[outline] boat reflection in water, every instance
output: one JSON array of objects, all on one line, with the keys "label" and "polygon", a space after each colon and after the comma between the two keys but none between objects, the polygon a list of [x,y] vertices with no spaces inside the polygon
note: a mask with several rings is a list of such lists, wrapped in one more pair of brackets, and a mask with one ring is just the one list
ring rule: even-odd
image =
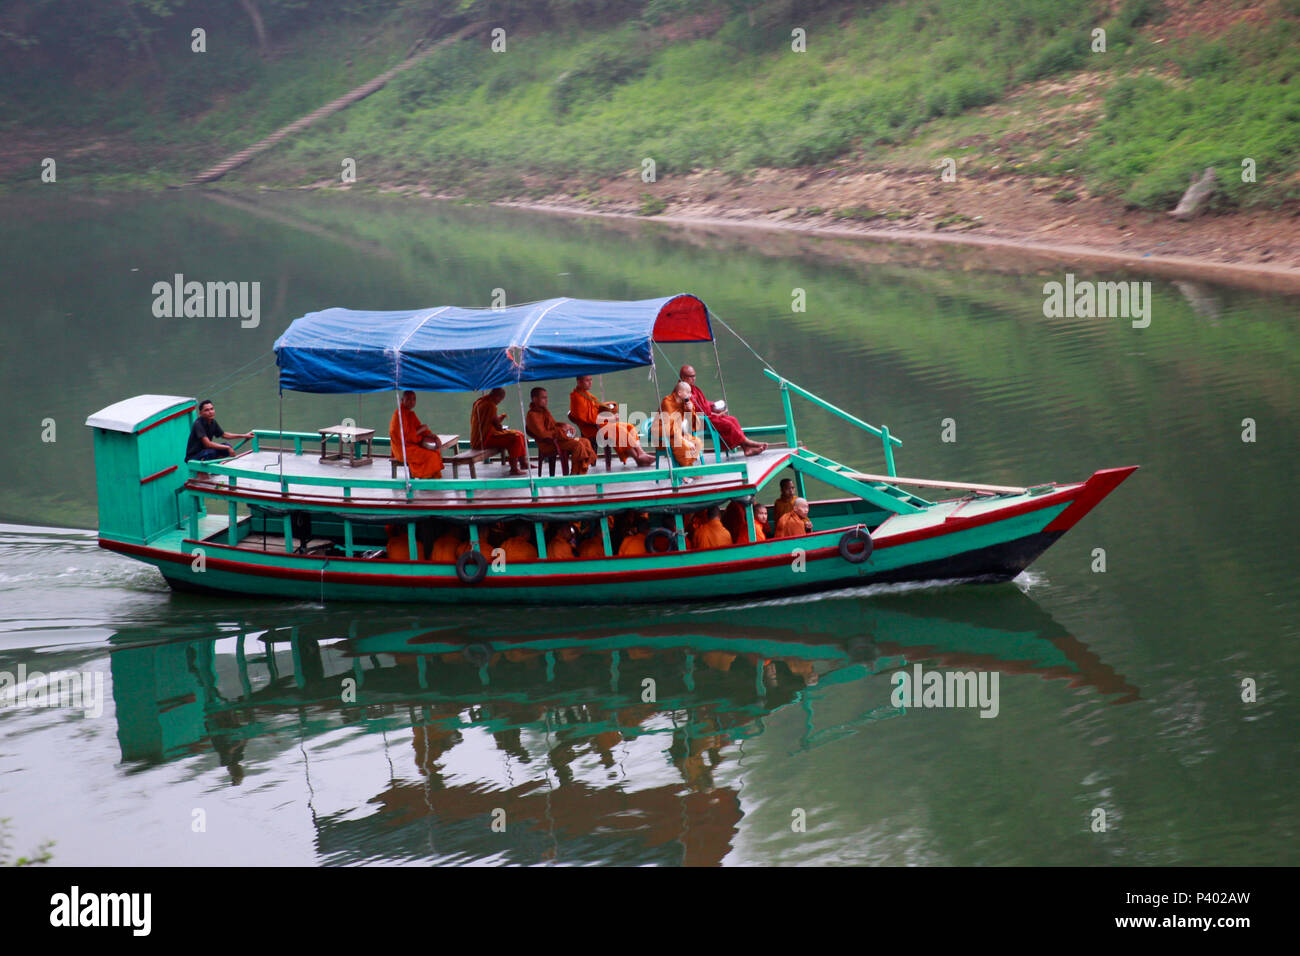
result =
[{"label": "boat reflection in water", "polygon": [[[575,628],[575,610],[530,612],[524,634],[512,619],[482,611],[444,627],[411,627],[395,615],[365,622],[327,617],[306,626],[262,619],[259,626],[213,625],[216,636],[158,642],[158,633],[121,632],[112,649],[113,689],[123,761],[152,763],[214,750],[235,785],[244,778],[248,743],[259,738],[256,764],[289,750],[301,764],[312,739],[346,728],[371,734],[394,768],[364,807],[313,816],[321,862],[489,858],[503,862],[627,860],[669,864],[714,864],[727,854],[744,813],[736,780],[745,740],[764,733],[766,719],[785,708],[802,709],[800,750],[811,750],[904,712],[891,704],[885,675],[905,665],[1032,675],[1094,690],[1115,704],[1136,699],[1138,692],[1016,588],[875,595],[870,600],[838,599],[638,615],[633,609],[595,611],[598,627]],[[869,680],[877,684],[856,717],[818,724],[817,702],[840,685]],[[504,834],[491,831],[494,818],[508,825]],[[393,751],[410,745],[405,764]]]}]

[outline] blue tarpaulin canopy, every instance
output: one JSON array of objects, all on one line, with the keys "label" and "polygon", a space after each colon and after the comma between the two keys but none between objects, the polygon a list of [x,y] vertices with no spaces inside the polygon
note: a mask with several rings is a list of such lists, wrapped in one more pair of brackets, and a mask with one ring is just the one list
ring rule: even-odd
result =
[{"label": "blue tarpaulin canopy", "polygon": [[478,391],[509,384],[608,372],[651,365],[653,342],[711,341],[713,337],[706,305],[694,295],[680,295],[636,301],[604,301],[561,298],[496,309],[475,309],[447,306],[414,311],[374,312],[335,308],[308,314],[293,321],[274,346],[282,389],[315,393],[359,393],[401,388],[426,391]]}]

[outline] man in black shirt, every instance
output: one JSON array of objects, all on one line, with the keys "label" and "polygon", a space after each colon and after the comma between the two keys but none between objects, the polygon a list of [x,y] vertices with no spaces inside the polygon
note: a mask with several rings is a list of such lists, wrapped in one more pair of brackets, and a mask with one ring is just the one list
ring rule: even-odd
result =
[{"label": "man in black shirt", "polygon": [[226,433],[215,420],[215,406],[211,400],[203,400],[199,405],[199,416],[193,423],[187,445],[186,460],[211,460],[224,458],[233,454],[233,446],[218,443],[214,439],[248,439],[254,437],[250,434]]}]

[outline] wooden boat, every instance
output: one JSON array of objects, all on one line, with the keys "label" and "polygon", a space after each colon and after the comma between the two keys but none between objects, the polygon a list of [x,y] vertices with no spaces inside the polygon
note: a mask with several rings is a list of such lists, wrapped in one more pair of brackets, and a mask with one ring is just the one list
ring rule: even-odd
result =
[{"label": "wooden boat", "polygon": [[[257,429],[249,448],[219,462],[184,461],[186,442],[197,408],[193,398],[140,394],[89,416],[95,444],[101,546],[156,566],[174,589],[327,601],[391,601],[448,603],[601,604],[731,598],[818,591],[884,582],[956,579],[1013,579],[1137,468],[1102,469],[1083,481],[1017,487],[898,476],[894,465],[897,437],[844,411],[768,368],[765,373],[780,391],[785,422],[745,430],[771,447],[749,458],[727,450],[705,421],[712,447],[699,464],[680,468],[668,452],[653,468],[600,462],[586,475],[501,477],[496,465],[477,476],[419,480],[379,466],[339,469],[306,447],[318,434]],[[345,394],[384,390],[471,391],[653,365],[655,342],[712,342],[709,309],[692,294],[629,302],[557,299],[496,310],[443,308],[393,314],[330,309],[296,319],[275,345],[282,390]],[[743,504],[751,543],[755,541],[751,502],[771,496],[779,475],[789,472],[803,495],[805,479],[818,479],[846,496],[810,502],[811,534],[707,550],[685,548],[685,517],[713,505]],[[505,562],[471,557],[455,565],[387,558],[385,527],[405,527],[409,555],[422,555],[418,525],[429,520],[465,527],[474,553],[488,527],[504,520],[528,522],[535,531],[539,560]],[[811,450],[799,443],[791,399],[797,397],[882,440],[884,472],[865,471]],[[626,512],[647,513],[671,548],[664,553],[618,557],[606,518]],[[599,528],[605,556],[565,561],[545,559],[548,525],[587,520]],[[944,488],[957,496],[931,501],[917,492]],[[383,450],[390,441],[376,434],[373,447]]]}]

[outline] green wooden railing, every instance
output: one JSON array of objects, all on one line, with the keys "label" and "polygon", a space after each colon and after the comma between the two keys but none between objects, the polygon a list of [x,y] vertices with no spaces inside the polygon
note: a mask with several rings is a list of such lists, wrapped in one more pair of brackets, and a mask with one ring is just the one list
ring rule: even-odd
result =
[{"label": "green wooden railing", "polygon": [[896,476],[892,445],[902,445],[901,440],[891,434],[886,426],[877,428],[828,402],[813,393],[778,375],[770,369],[763,369],[764,374],[780,384],[783,408],[786,420],[785,429],[787,443],[792,450],[797,448],[797,436],[790,399],[790,392],[797,394],[847,422],[882,439],[887,475]]},{"label": "green wooden railing", "polygon": [[[604,495],[606,486],[649,481],[669,481],[674,491],[681,487],[685,478],[736,473],[744,481],[748,476],[748,466],[741,461],[667,469],[649,469],[610,473],[593,472],[583,476],[523,477],[484,479],[412,479],[409,483],[402,479],[357,477],[351,472],[336,476],[297,475],[258,470],[215,461],[187,462],[191,477],[201,472],[222,475],[231,479],[230,487],[235,489],[240,479],[279,482],[282,494],[288,494],[290,486],[318,486],[342,488],[344,499],[351,498],[353,489],[405,490],[407,499],[413,498],[416,491],[443,491],[464,493],[466,500],[473,500],[476,491],[507,489],[530,489],[531,497],[537,499],[542,488],[565,487],[594,487],[598,498]],[[296,439],[295,447],[301,448],[301,439],[317,437],[312,433],[280,433],[264,431],[258,433],[263,439],[278,436],[283,440]]]}]

